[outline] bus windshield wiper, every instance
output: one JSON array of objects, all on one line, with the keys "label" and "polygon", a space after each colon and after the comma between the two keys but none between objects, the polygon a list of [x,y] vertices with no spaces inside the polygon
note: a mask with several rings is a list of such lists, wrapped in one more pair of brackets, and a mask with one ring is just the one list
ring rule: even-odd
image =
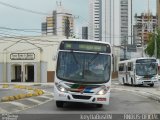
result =
[{"label": "bus windshield wiper", "polygon": [[71,53],[76,63],[79,64],[78,60],[77,60],[73,50],[71,50]]},{"label": "bus windshield wiper", "polygon": [[97,52],[93,57],[94,58],[90,58],[92,59],[87,63],[90,64],[99,56],[99,52]]}]

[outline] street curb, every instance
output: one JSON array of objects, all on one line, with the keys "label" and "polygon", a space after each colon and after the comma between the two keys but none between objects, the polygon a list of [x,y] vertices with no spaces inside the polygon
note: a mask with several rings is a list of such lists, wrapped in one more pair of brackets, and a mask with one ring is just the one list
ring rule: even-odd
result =
[{"label": "street curb", "polygon": [[[10,96],[5,96],[0,99],[1,102],[6,102],[13,101],[17,100],[31,97],[35,96],[39,96],[45,93],[44,92],[44,91],[40,89],[33,88],[29,86],[19,85],[14,85],[13,89],[24,89],[28,90],[28,92],[23,94],[19,94]],[[9,85],[4,84],[2,88],[5,88],[3,89],[8,88],[9,88]]]},{"label": "street curb", "polygon": [[[53,98],[50,98],[50,99],[44,102],[39,103],[39,104],[28,107],[14,111],[15,112],[10,112],[11,114],[15,113],[13,114],[18,113],[25,110],[36,107],[37,106],[41,105],[53,100]],[[52,95],[54,98],[54,94],[53,96],[52,92],[49,92],[44,90],[43,89],[44,93],[42,96],[46,94],[48,95]],[[37,95],[37,97],[38,97],[38,96]],[[41,96],[40,95],[40,97],[41,97]],[[27,98],[26,97],[26,99],[27,99]],[[11,102],[12,102],[12,101],[11,100]]]},{"label": "street curb", "polygon": [[160,102],[160,96],[156,96],[155,94],[147,92],[144,93],[148,94],[147,97],[149,98],[157,101]]},{"label": "street curb", "polygon": [[46,86],[51,86],[55,83],[21,83],[17,82],[11,83],[5,83],[7,82],[3,83],[0,82],[0,85],[19,85],[32,86],[41,86],[46,85],[44,86],[48,85]]},{"label": "street curb", "polygon": [[137,93],[135,94],[141,95],[153,100],[160,102],[160,95],[158,96],[155,94],[148,92],[146,92],[138,90],[130,90],[119,88],[110,88],[112,89],[125,91],[130,92]]}]

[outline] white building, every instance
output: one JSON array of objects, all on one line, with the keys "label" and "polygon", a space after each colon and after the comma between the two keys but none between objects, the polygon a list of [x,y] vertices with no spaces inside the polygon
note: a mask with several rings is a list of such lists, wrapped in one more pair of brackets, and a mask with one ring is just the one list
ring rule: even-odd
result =
[{"label": "white building", "polygon": [[52,82],[54,81],[55,63],[52,58],[56,53],[59,43],[62,38],[55,36],[36,36],[34,37],[10,37],[0,38],[1,43],[0,44],[0,83],[5,82]]},{"label": "white building", "polygon": [[45,35],[53,35],[62,36],[66,36],[66,34],[70,34],[68,35],[71,36],[73,35],[75,31],[74,30],[74,17],[69,10],[65,9],[64,8],[61,4],[56,6],[58,7],[57,8],[54,12],[53,10],[53,14],[50,16],[46,17],[46,21],[42,23],[42,34]]},{"label": "white building", "polygon": [[[123,43],[128,44],[132,43],[131,42],[132,30],[132,18],[131,20],[132,13],[132,9],[131,11],[132,5],[132,0],[89,0],[89,8],[90,18],[88,28],[89,26],[89,39],[91,39],[109,42],[113,47],[114,60],[115,66],[115,71],[117,68],[117,63],[120,59],[121,55],[123,57],[124,52],[121,46],[122,46]],[[128,56],[129,54],[125,55]],[[125,40],[126,42],[123,41]]]},{"label": "white building", "polygon": [[129,44],[131,44],[132,34],[132,23],[131,19],[132,21],[131,17],[132,18],[131,14],[132,16],[131,10],[132,4],[132,0],[121,0],[120,3],[120,28],[121,32],[120,30],[121,36],[121,44],[124,44],[122,45],[126,44],[126,42],[127,41],[128,41],[127,43]]},{"label": "white building", "polygon": [[[120,45],[123,46],[127,46],[129,44],[133,44],[133,37],[132,30],[133,32],[132,28],[133,30],[132,23],[132,0],[120,0]],[[121,53],[119,54],[121,54],[120,58],[123,59],[129,59],[131,56],[130,52],[124,52],[126,51],[125,49],[121,49]]]},{"label": "white building", "polygon": [[114,45],[119,46],[120,44],[120,39],[119,41],[120,33],[120,10],[119,1],[111,0],[105,0],[103,1],[102,2],[102,12],[101,10],[102,17],[102,21],[101,25],[102,31],[102,41],[106,41],[110,43],[114,46]]},{"label": "white building", "polygon": [[125,37],[126,36],[129,42],[130,43],[131,43],[132,29],[132,23],[131,14],[132,16],[131,10],[132,4],[132,0],[90,0],[89,3],[89,7],[90,9],[89,14],[90,12],[89,29],[89,37],[90,39],[106,41],[106,42],[110,42],[113,45],[120,46]]},{"label": "white building", "polygon": [[88,28],[89,26],[89,31],[88,38],[91,39],[99,41],[101,41],[101,33],[100,35],[101,31],[101,27],[100,29],[101,25],[101,20],[100,22],[101,18],[101,5],[102,7],[101,2],[103,1],[99,0],[89,0],[89,17],[90,15],[89,19],[89,23]]},{"label": "white building", "polygon": [[[141,40],[144,44],[145,45],[147,44],[149,36],[149,33],[153,33],[156,28],[158,25],[158,23],[157,16],[152,14],[153,13],[141,13],[141,15],[139,15],[135,14],[135,25],[137,30],[136,32],[138,33],[135,33],[136,36],[141,37]],[[136,42],[138,42],[137,40]]]}]

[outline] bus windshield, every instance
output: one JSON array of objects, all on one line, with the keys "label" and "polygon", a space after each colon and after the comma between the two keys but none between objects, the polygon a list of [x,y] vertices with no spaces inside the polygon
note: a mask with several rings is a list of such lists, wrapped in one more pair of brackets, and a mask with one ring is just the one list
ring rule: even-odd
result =
[{"label": "bus windshield", "polygon": [[60,51],[58,56],[57,73],[57,77],[62,80],[70,82],[75,82],[94,83],[104,83],[109,81],[110,80],[111,60],[111,56],[109,55],[97,53],[85,53],[77,52],[71,51],[73,52],[68,52]]},{"label": "bus windshield", "polygon": [[156,75],[157,74],[157,70],[158,64],[156,63],[137,63],[136,66],[136,74],[140,76],[152,75]]}]

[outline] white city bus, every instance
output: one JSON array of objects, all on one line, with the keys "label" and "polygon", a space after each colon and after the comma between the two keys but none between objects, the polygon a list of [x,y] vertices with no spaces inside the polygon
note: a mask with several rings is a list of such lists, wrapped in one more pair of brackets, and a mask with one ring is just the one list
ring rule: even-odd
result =
[{"label": "white city bus", "polygon": [[140,85],[150,85],[151,87],[155,86],[153,85],[158,82],[158,64],[156,59],[154,58],[133,58],[135,59],[120,61],[119,63],[119,67],[118,76],[119,82],[123,84]]},{"label": "white city bus", "polygon": [[65,102],[74,102],[91,103],[96,104],[97,107],[102,107],[104,103],[105,104],[109,104],[110,93],[111,77],[111,64],[112,58],[111,47],[109,43],[97,41],[89,40],[70,40],[66,39],[68,40],[63,40],[60,44],[58,51],[56,70],[54,86],[54,98],[56,102],[56,106],[59,107],[63,107],[63,106]]}]

